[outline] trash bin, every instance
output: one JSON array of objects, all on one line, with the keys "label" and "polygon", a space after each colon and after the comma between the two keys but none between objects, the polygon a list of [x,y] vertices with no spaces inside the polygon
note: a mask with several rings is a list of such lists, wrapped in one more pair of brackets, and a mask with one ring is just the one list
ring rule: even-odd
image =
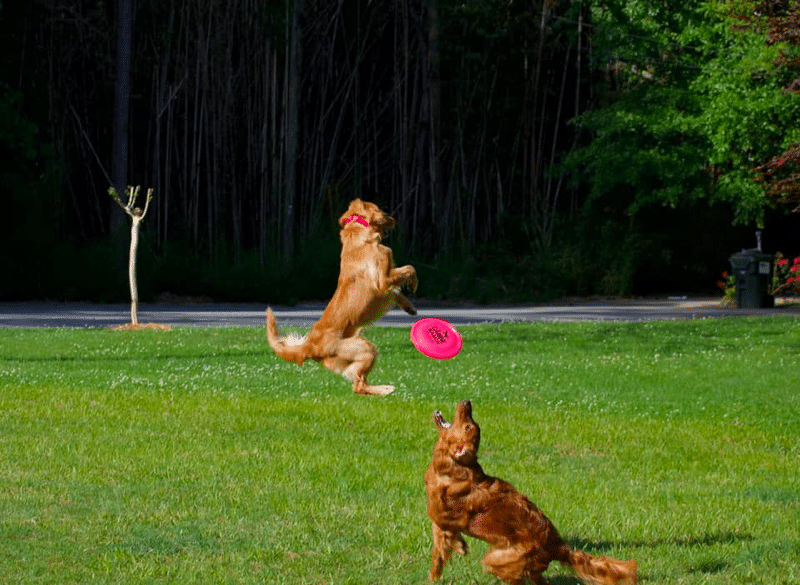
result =
[{"label": "trash bin", "polygon": [[774,297],[770,294],[769,289],[772,272],[772,255],[761,253],[757,248],[744,250],[734,254],[729,258],[736,281],[736,304],[738,308],[768,308],[774,306]]}]

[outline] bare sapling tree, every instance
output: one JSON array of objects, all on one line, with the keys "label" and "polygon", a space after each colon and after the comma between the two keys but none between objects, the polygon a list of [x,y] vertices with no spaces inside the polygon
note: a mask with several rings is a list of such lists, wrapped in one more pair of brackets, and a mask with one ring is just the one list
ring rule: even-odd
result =
[{"label": "bare sapling tree", "polygon": [[123,204],[118,193],[114,187],[110,187],[108,193],[131,219],[131,241],[129,255],[129,279],[131,299],[131,324],[135,326],[139,325],[138,314],[138,292],[136,276],[136,260],[140,226],[146,214],[153,195],[153,188],[148,189],[143,209],[135,206],[140,190],[140,186],[128,186],[126,190],[127,204]]}]

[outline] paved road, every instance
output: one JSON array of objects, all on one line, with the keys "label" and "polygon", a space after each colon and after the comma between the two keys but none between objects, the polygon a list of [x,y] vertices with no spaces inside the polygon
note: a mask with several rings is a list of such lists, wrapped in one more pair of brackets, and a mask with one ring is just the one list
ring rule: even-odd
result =
[{"label": "paved road", "polygon": [[[433,316],[445,319],[457,325],[481,323],[581,321],[642,321],[692,319],[760,314],[767,315],[800,315],[800,306],[784,306],[773,309],[741,309],[720,307],[716,298],[681,300],[632,300],[578,301],[550,304],[515,306],[434,306],[418,301],[419,316],[412,317],[398,309],[393,310],[375,324],[385,326],[410,327],[418,318]],[[84,303],[0,303],[0,328],[64,327],[109,327],[130,322],[129,305],[103,305]],[[140,306],[139,317],[141,323],[156,323],[175,326],[263,326],[265,321],[265,305],[245,304],[145,304]],[[280,326],[310,327],[319,317],[325,305],[318,302],[289,307],[273,306]]]}]

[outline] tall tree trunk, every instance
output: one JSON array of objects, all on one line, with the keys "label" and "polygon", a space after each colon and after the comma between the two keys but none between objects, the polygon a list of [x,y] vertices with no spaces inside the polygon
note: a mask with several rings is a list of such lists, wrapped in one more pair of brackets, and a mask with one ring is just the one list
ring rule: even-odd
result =
[{"label": "tall tree trunk", "polygon": [[[116,29],[117,37],[117,66],[114,96],[114,113],[112,155],[112,180],[118,193],[124,192],[127,184],[128,150],[128,129],[130,94],[130,73],[132,22],[132,0],[117,0],[117,25]],[[111,221],[111,234],[120,234],[124,221],[124,213],[120,210],[114,208]]]},{"label": "tall tree trunk", "polygon": [[439,36],[439,14],[437,0],[427,0],[427,21],[428,37],[427,80],[429,91],[429,126],[430,130],[429,141],[428,163],[431,221],[436,222],[441,221],[439,235],[441,240],[433,243],[438,246],[449,241],[449,218],[439,217],[440,213],[436,208],[441,199],[441,192],[439,162],[439,150],[441,142],[440,106],[441,102],[441,86]]},{"label": "tall tree trunk", "polygon": [[283,254],[287,257],[294,255],[296,190],[296,175],[298,144],[300,133],[298,121],[298,102],[300,98],[301,62],[301,31],[299,21],[303,6],[303,0],[294,0],[290,17],[291,25],[289,42],[288,73],[288,91],[286,106],[286,147],[283,222]]}]

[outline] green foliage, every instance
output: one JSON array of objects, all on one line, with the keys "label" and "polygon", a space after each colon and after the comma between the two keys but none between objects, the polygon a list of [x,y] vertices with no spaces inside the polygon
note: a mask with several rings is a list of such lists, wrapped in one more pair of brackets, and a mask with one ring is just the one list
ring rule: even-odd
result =
[{"label": "green foliage", "polygon": [[546,251],[537,251],[530,240],[522,244],[506,241],[481,245],[473,255],[450,254],[438,258],[434,264],[416,264],[420,280],[419,296],[439,300],[465,300],[480,303],[505,302],[539,302],[567,296],[615,295],[633,295],[634,276],[641,263],[641,235],[606,220],[598,224],[564,225],[559,241]]},{"label": "green foliage", "polygon": [[[23,95],[0,82],[0,197],[3,207],[0,217],[0,231],[6,244],[0,248],[0,265],[3,271],[3,277],[0,281],[0,292],[20,290],[29,285],[31,266],[46,266],[46,256],[56,239],[58,227],[56,203],[54,199],[55,186],[60,175],[60,165],[54,160],[51,145],[42,141],[38,128],[25,114]],[[33,274],[34,284],[44,277],[39,271]]]},{"label": "green foliage", "polygon": [[[430,262],[413,256],[401,241],[393,248],[397,264],[414,264],[420,277],[419,299],[483,302],[538,302],[566,296],[621,295],[685,292],[706,292],[705,285],[726,266],[732,243],[717,233],[712,239],[699,234],[690,246],[678,246],[683,242],[668,238],[664,227],[665,213],[648,209],[639,214],[640,222],[623,224],[598,214],[582,216],[571,222],[560,221],[552,247],[542,252],[534,245],[530,226],[518,218],[508,218],[505,239],[481,245],[473,252],[466,250],[440,255]],[[142,302],[181,297],[207,301],[293,304],[301,300],[328,301],[337,283],[340,245],[334,229],[322,230],[300,246],[297,255],[289,260],[273,252],[262,258],[254,251],[237,252],[225,247],[218,248],[213,259],[183,241],[171,242],[157,250],[150,240],[145,222],[137,265],[139,291]],[[6,299],[33,298],[119,302],[127,300],[127,251],[106,242],[80,246],[69,243],[54,245],[38,259],[43,268],[34,284],[25,279],[15,283],[18,293],[6,282],[0,284],[0,296]],[[695,233],[702,226],[717,226],[728,222],[699,206],[686,213],[697,221],[684,225],[679,212],[670,212],[668,223]],[[691,272],[675,268],[689,263],[698,267]]]},{"label": "green foliage", "polygon": [[[743,234],[749,237],[751,233],[744,228],[730,229],[722,234],[715,226],[730,226],[731,212],[699,202],[691,207],[664,210],[657,204],[639,210],[635,221],[620,221],[617,214],[604,210],[583,214],[570,221],[560,220],[552,246],[543,252],[537,249],[531,236],[532,230],[523,219],[508,217],[506,223],[506,238],[493,244],[480,246],[474,255],[458,254],[442,255],[432,263],[411,261],[416,267],[420,276],[419,297],[440,300],[464,300],[482,303],[501,302],[539,302],[571,296],[616,296],[699,293],[715,294],[714,276],[729,267],[728,258]],[[691,239],[680,236],[691,233]]]},{"label": "green foliage", "polygon": [[[267,254],[262,261],[256,251],[238,252],[221,248],[211,262],[206,254],[181,241],[170,243],[157,251],[148,238],[145,224],[137,262],[137,277],[140,299],[144,302],[155,302],[161,295],[219,302],[253,302],[293,304],[301,300],[328,300],[336,285],[339,263],[339,244],[334,235],[327,234],[302,246],[295,257],[289,261],[275,253]],[[50,299],[72,301],[119,302],[129,300],[127,277],[128,252],[110,242],[98,241],[90,244],[78,245],[69,242],[51,245],[38,259],[40,270],[34,283],[27,277],[29,266],[19,266],[26,275],[17,282],[9,281],[0,282],[0,297],[6,300],[27,299]]]},{"label": "green foliage", "polygon": [[[281,361],[266,348],[263,329],[177,328],[169,332],[121,332],[85,329],[0,330],[0,461],[4,482],[0,495],[0,578],[6,583],[159,583],[402,584],[426,582],[431,543],[423,480],[437,433],[429,419],[436,408],[450,414],[458,400],[470,397],[483,430],[482,462],[487,472],[504,477],[542,506],[570,542],[593,553],[638,558],[642,575],[653,583],[783,585],[800,579],[797,462],[800,446],[800,411],[791,407],[799,383],[800,319],[778,316],[655,323],[570,323],[464,326],[465,347],[458,357],[446,363],[425,359],[409,344],[406,329],[370,328],[369,337],[382,350],[372,379],[399,385],[394,395],[376,400],[353,395],[346,381],[313,364],[299,366]],[[493,583],[478,564],[486,545],[472,541],[472,554],[449,565],[443,583]],[[574,583],[556,563],[548,572],[554,583]]]},{"label": "green foliage", "polygon": [[722,293],[723,297],[721,301],[721,306],[731,307],[736,306],[736,275],[733,273],[729,273],[726,271],[722,273],[722,280],[717,283]]},{"label": "green foliage", "polygon": [[316,234],[300,247],[296,256],[289,260],[273,252],[261,259],[255,251],[237,253],[233,250],[222,248],[217,251],[213,260],[209,261],[205,254],[199,253],[186,243],[171,244],[159,253],[145,256],[141,262],[144,297],[153,300],[161,293],[169,293],[182,297],[192,297],[223,302],[254,301],[268,303],[293,304],[301,300],[327,300],[335,288],[338,276],[340,246],[335,234],[327,232]]},{"label": "green foliage", "polygon": [[789,258],[785,257],[779,251],[776,255],[773,261],[773,275],[769,293],[776,296],[790,297],[788,296],[796,297],[800,292],[800,256]]},{"label": "green foliage", "polygon": [[612,200],[632,214],[654,201],[673,208],[702,198],[733,204],[737,223],[761,223],[767,202],[762,186],[753,182],[752,168],[775,152],[777,144],[784,148],[800,138],[800,130],[793,121],[800,117],[800,97],[780,93],[786,77],[776,72],[772,62],[779,48],[766,46],[762,35],[732,31],[733,22],[708,2],[652,7],[652,3],[624,1],[593,6],[592,15],[597,25],[595,65],[604,68],[616,90],[605,96],[601,107],[577,117],[573,122],[591,135],[589,144],[569,155],[561,169],[571,176],[574,184],[589,184],[591,204],[596,206]]},{"label": "green foliage", "polygon": [[0,88],[0,127],[0,147],[4,152],[3,162],[9,166],[13,163],[18,164],[36,159],[39,155],[39,149],[36,141],[37,127],[23,116],[21,112],[22,93],[9,90],[4,84]]}]

